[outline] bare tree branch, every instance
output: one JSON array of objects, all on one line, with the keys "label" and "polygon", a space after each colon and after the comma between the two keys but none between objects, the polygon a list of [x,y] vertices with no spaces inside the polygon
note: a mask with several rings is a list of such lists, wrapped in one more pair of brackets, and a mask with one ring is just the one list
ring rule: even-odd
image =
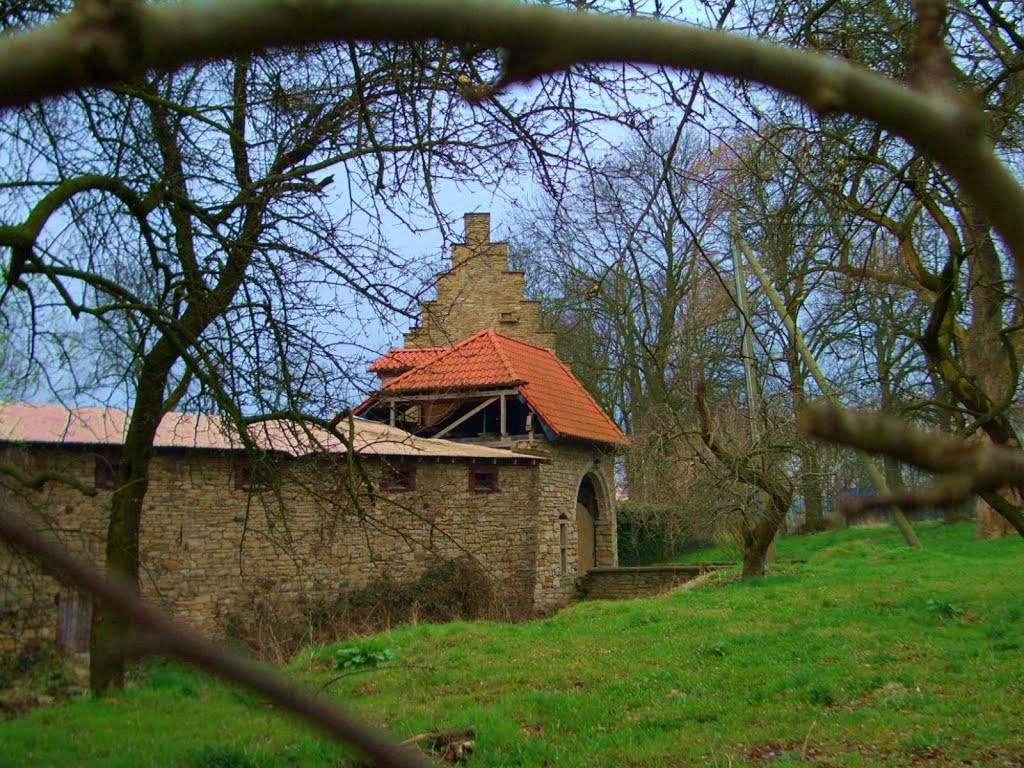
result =
[{"label": "bare tree branch", "polygon": [[[863,503],[860,507],[884,507],[893,504],[908,507],[955,505],[962,503],[975,494],[996,494],[1001,489],[1012,487],[1024,492],[1024,452],[992,444],[986,441],[969,442],[938,432],[918,429],[898,418],[881,414],[848,410],[827,401],[820,401],[807,408],[801,416],[800,429],[805,433],[825,441],[852,447],[869,453],[890,456],[939,476],[932,484],[896,495],[888,495]],[[998,509],[1024,536],[1024,511],[1019,504],[1003,503]]]},{"label": "bare tree branch", "polygon": [[0,474],[8,476],[25,489],[32,490],[40,490],[48,483],[56,483],[66,485],[89,497],[95,496],[97,492],[94,487],[90,487],[72,478],[57,472],[43,472],[32,475],[27,475],[15,467],[4,463],[0,463]]},{"label": "bare tree branch", "polygon": [[507,49],[506,73],[497,85],[528,81],[582,62],[632,62],[705,71],[760,83],[799,98],[822,113],[841,111],[871,119],[939,161],[996,226],[1014,254],[1020,284],[1024,270],[1024,189],[995,155],[980,111],[961,99],[918,92],[844,61],[720,32],[655,21],[564,11],[536,5],[472,0],[225,0],[215,3],[191,1],[171,4],[85,3],[54,23],[0,40],[0,108],[27,104],[77,88],[126,78],[147,68],[170,69],[195,61],[228,57],[275,46],[359,39],[372,41],[437,39]]}]

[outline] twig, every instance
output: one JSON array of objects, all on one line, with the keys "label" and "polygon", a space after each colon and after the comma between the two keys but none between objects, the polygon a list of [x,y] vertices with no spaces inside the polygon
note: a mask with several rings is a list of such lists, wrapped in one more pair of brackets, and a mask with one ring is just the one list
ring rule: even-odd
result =
[{"label": "twig", "polygon": [[810,737],[813,730],[817,723],[816,718],[811,724],[808,730],[803,743],[801,750],[800,758],[801,762],[805,762],[806,758],[807,749]]},{"label": "twig", "polygon": [[57,544],[41,537],[9,511],[0,509],[0,537],[35,557],[44,570],[67,580],[103,601],[124,622],[145,631],[148,638],[140,646],[148,651],[174,657],[193,664],[217,676],[261,694],[278,706],[307,720],[335,739],[358,747],[378,765],[393,768],[425,768],[426,764],[418,755],[393,743],[341,710],[302,690],[281,676],[258,666],[251,660],[227,651],[176,624],[151,606],[144,603],[126,586],[102,575]]},{"label": "twig", "polygon": [[375,672],[396,669],[420,669],[432,671],[436,671],[437,668],[429,665],[403,664],[394,664],[385,666],[367,667],[348,671],[334,677],[321,685],[319,690],[323,691],[340,680],[348,677],[371,672]]}]

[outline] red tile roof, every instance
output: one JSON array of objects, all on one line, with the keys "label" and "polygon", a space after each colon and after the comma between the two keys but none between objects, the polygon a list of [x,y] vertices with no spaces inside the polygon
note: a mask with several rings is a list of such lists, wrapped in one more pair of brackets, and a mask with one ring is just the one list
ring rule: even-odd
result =
[{"label": "red tile roof", "polygon": [[555,435],[621,446],[629,443],[624,435],[553,351],[519,341],[486,329],[440,354],[434,359],[394,378],[381,387],[381,394],[420,393],[442,390],[460,390],[505,387],[516,387],[532,410],[543,420]]},{"label": "red tile roof", "polygon": [[390,373],[406,371],[418,367],[434,360],[441,354],[448,351],[451,347],[427,347],[429,348],[405,349],[391,349],[377,360],[369,369],[372,372]]}]

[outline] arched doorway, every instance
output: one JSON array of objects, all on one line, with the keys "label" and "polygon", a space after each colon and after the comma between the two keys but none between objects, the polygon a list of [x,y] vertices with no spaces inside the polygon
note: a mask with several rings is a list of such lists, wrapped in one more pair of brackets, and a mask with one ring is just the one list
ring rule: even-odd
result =
[{"label": "arched doorway", "polygon": [[596,565],[596,522],[599,516],[596,487],[588,474],[581,482],[577,497],[576,512],[578,556],[578,576],[582,577]]}]

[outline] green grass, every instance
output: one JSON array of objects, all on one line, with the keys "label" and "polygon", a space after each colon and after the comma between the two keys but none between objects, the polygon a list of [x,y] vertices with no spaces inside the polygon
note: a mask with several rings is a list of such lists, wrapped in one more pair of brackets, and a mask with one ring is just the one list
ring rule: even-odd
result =
[{"label": "green grass", "polygon": [[[374,670],[357,670],[328,686],[327,694],[400,737],[429,730],[477,727],[478,739],[471,766],[728,766],[806,764],[825,766],[1016,765],[1024,763],[1024,587],[1024,541],[974,542],[971,527],[922,524],[916,529],[927,549],[910,551],[891,528],[847,530],[779,542],[779,557],[808,560],[753,583],[730,583],[717,573],[714,587],[687,589],[662,598],[576,605],[549,619],[514,626],[481,622],[399,628],[378,638],[378,647],[393,648],[395,659]],[[104,700],[60,704],[0,725],[0,765],[188,766],[225,768],[344,765],[344,754],[301,725],[251,697],[181,668],[158,666],[148,672],[148,685]],[[289,674],[321,686],[340,673],[332,672],[333,647],[307,650],[290,664]]]}]

